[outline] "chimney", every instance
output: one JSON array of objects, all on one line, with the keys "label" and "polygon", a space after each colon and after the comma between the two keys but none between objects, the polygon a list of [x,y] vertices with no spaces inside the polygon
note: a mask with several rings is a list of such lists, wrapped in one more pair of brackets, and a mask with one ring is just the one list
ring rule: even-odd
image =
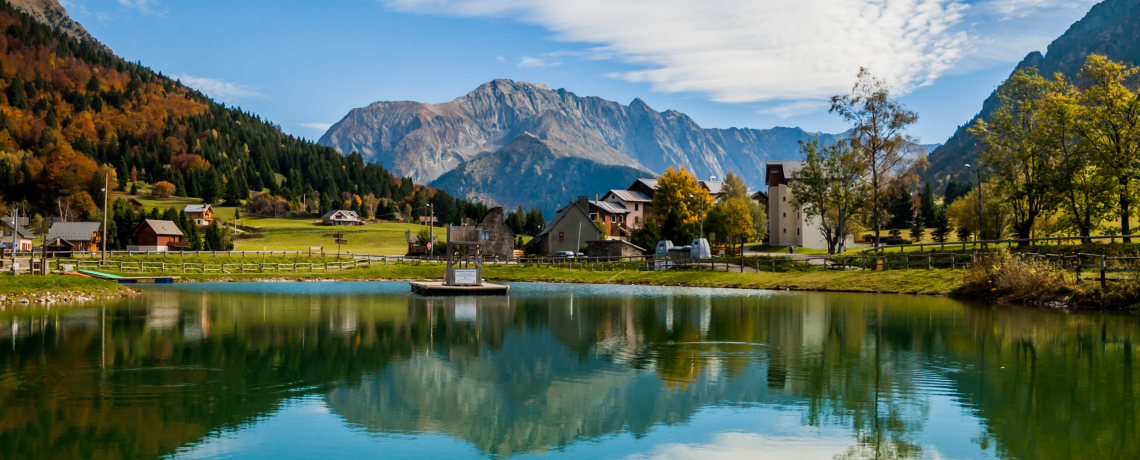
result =
[{"label": "chimney", "polygon": [[589,213],[589,196],[578,196],[578,204],[585,212]]},{"label": "chimney", "polygon": [[596,192],[595,194],[594,201],[597,202],[599,201],[599,194]]}]

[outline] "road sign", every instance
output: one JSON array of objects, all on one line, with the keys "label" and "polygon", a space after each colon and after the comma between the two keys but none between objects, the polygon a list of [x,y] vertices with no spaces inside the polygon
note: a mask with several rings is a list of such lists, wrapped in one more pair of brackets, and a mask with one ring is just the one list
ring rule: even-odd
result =
[{"label": "road sign", "polygon": [[426,249],[430,249],[432,248],[432,244],[433,243],[429,242],[426,247],[428,248]]}]

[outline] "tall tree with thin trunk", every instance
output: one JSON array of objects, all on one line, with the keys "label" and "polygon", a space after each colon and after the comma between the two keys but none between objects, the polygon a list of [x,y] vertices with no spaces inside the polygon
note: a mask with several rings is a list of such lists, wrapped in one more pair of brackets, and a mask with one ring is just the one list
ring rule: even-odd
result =
[{"label": "tall tree with thin trunk", "polygon": [[861,68],[850,94],[832,97],[830,112],[838,114],[852,124],[849,137],[851,146],[859,153],[867,169],[869,189],[868,198],[875,238],[878,243],[885,216],[885,209],[891,197],[891,188],[900,184],[907,186],[917,178],[917,170],[927,164],[924,155],[908,155],[918,151],[916,139],[906,134],[906,128],[918,121],[918,114],[905,108],[902,104],[891,98],[888,85],[870,74],[869,69]]},{"label": "tall tree with thin trunk", "polygon": [[845,141],[821,146],[817,140],[800,143],[805,157],[802,167],[792,174],[796,184],[792,188],[793,198],[792,203],[810,219],[818,219],[820,231],[828,246],[829,254],[836,254],[846,236],[852,233],[849,222],[862,211],[868,202],[869,186],[867,179],[867,165],[861,153],[853,148]]},{"label": "tall tree with thin trunk", "polygon": [[[1130,223],[1134,190],[1132,186],[1137,174],[1140,160],[1140,98],[1136,92],[1129,89],[1139,69],[1114,62],[1104,56],[1092,54],[1087,59],[1079,75],[1083,87],[1079,100],[1083,109],[1076,125],[1080,134],[1088,144],[1090,153],[1103,168],[1116,179],[1115,190],[1118,200],[1118,211],[1121,221],[1121,234],[1127,235],[1131,233]],[[1125,238],[1123,242],[1131,242],[1131,238]]]},{"label": "tall tree with thin trunk", "polygon": [[1082,117],[1083,108],[1079,102],[1080,92],[1075,86],[1058,76],[1056,90],[1050,96],[1047,107],[1049,125],[1049,134],[1057,150],[1057,176],[1058,186],[1064,198],[1063,203],[1066,212],[1061,217],[1066,225],[1077,230],[1084,243],[1091,243],[1089,237],[1109,215],[1113,207],[1112,198],[1115,180],[1111,175],[1105,173],[1103,165],[1090,154],[1090,143],[1079,135],[1077,123]]},{"label": "tall tree with thin trunk", "polygon": [[1051,94],[1057,90],[1057,83],[1046,79],[1038,74],[1035,68],[1018,71],[998,89],[997,94],[1001,104],[988,121],[979,119],[968,131],[978,137],[985,149],[981,156],[982,163],[994,170],[994,186],[1009,207],[1013,217],[1013,228],[1019,239],[1029,239],[1037,219],[1045,213],[1055,210],[1062,198],[1057,185],[1057,170],[1058,147],[1051,132],[1052,124],[1048,109]]}]

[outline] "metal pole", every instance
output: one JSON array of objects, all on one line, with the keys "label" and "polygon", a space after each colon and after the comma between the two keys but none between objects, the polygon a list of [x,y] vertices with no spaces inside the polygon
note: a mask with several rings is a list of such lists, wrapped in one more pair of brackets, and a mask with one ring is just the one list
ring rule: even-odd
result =
[{"label": "metal pole", "polygon": [[434,258],[434,207],[429,203],[428,205],[430,212],[429,223],[428,221],[429,229],[429,258]]},{"label": "metal pole", "polygon": [[978,183],[978,198],[979,220],[978,224],[979,228],[979,239],[985,241],[984,230],[984,211],[982,193],[982,184],[980,176],[980,167],[976,172]]},{"label": "metal pole", "polygon": [[109,171],[105,173],[105,185],[103,189],[104,195],[103,222],[101,261],[101,265],[106,262],[107,225],[107,215],[109,191]]},{"label": "metal pole", "polygon": [[18,225],[19,207],[14,207],[12,215],[12,246],[11,250],[12,256],[12,272],[13,276],[17,276],[16,261],[16,254],[18,246],[18,233],[17,229]]}]

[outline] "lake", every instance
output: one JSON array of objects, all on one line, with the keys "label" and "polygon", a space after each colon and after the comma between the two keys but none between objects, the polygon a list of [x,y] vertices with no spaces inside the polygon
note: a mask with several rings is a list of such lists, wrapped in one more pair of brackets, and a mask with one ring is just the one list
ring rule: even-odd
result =
[{"label": "lake", "polygon": [[945,298],[898,295],[784,292],[717,289],[515,283],[507,297],[425,298],[409,294],[407,283],[195,283],[145,288],[139,297],[65,308],[9,307],[0,313],[0,458],[545,458],[678,459],[797,458],[1008,458],[1013,459],[1136,458],[1140,450],[1140,377],[1132,343],[1140,337],[1140,319],[1130,316],[1068,313],[1008,305],[971,304]]}]

